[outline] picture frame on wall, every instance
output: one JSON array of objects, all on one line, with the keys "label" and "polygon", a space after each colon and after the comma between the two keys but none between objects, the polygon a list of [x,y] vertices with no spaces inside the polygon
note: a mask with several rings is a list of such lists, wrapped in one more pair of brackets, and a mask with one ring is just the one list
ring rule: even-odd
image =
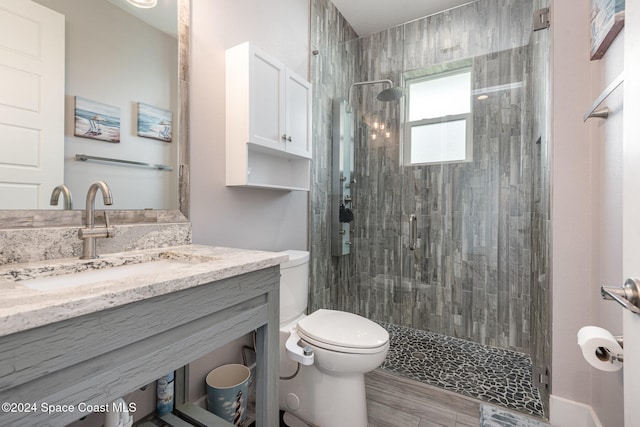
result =
[{"label": "picture frame on wall", "polygon": [[74,136],[100,140],[113,143],[120,143],[120,108],[78,96],[74,96]]},{"label": "picture frame on wall", "polygon": [[625,0],[592,0],[591,17],[591,60],[597,60],[602,58],[613,41],[624,26],[624,18]]},{"label": "picture frame on wall", "polygon": [[141,137],[150,138],[160,140],[168,143],[172,142],[172,112],[168,110],[163,109],[140,102],[138,102],[137,127],[137,135]]}]

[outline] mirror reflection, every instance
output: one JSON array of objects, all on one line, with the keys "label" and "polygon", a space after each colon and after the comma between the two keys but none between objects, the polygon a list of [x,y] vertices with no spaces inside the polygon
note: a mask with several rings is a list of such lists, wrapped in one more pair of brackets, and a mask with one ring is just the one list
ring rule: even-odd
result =
[{"label": "mirror reflection", "polygon": [[[93,182],[102,180],[108,183],[113,192],[113,204],[108,209],[178,209],[178,129],[173,127],[178,111],[178,69],[177,0],[160,0],[155,9],[137,9],[127,4],[126,0],[33,0],[41,5],[64,15],[65,26],[64,47],[64,153],[54,154],[62,163],[64,182],[44,182],[40,189],[40,201],[35,205],[16,206],[6,201],[0,202],[1,209],[64,209],[62,197],[56,207],[49,205],[51,193],[59,185],[64,183],[72,195],[75,209],[83,209],[87,190]],[[146,163],[162,167],[145,167]],[[97,208],[106,208],[100,203],[96,203]],[[113,159],[121,162],[112,162],[104,159]],[[152,18],[144,14],[153,13]]]}]

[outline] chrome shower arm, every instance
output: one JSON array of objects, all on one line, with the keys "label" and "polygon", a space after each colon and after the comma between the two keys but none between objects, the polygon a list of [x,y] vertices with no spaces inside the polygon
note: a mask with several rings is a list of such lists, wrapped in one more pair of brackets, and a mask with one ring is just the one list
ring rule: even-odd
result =
[{"label": "chrome shower arm", "polygon": [[393,87],[393,82],[389,79],[383,79],[379,80],[367,81],[353,83],[349,86],[348,97],[348,102],[347,106],[350,108],[352,104],[351,103],[352,90],[355,86],[359,86],[376,84],[385,83],[389,85],[389,87]]}]

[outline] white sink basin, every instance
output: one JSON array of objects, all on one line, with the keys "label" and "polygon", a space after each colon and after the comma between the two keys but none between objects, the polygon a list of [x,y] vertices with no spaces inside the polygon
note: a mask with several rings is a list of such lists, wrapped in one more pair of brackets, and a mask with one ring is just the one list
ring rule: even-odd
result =
[{"label": "white sink basin", "polygon": [[193,264],[183,260],[165,259],[161,259],[155,261],[143,262],[136,264],[117,266],[100,269],[60,275],[40,277],[21,281],[19,283],[31,289],[43,291],[53,291],[78,286],[93,284],[111,280],[117,280],[139,275],[152,274],[174,270],[181,267],[188,266]]},{"label": "white sink basin", "polygon": [[0,266],[0,287],[5,283],[16,283],[34,290],[45,291],[52,291],[74,287],[95,284],[108,281],[126,280],[135,276],[142,276],[151,274],[158,275],[162,278],[163,273],[173,271],[179,268],[215,261],[219,258],[178,250],[161,250],[155,251],[128,252],[117,254],[109,254],[99,258],[91,260],[68,259],[38,262],[27,265],[16,265]]}]

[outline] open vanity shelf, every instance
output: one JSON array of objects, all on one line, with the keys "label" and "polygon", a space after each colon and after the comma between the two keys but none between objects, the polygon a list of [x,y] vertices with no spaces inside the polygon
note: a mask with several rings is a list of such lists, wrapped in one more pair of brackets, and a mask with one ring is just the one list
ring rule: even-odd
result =
[{"label": "open vanity shelf", "polygon": [[[42,403],[49,405],[106,405],[140,387],[150,383],[169,372],[176,371],[175,407],[178,412],[190,402],[183,367],[227,343],[256,330],[256,425],[265,427],[278,424],[278,397],[271,392],[276,387],[278,375],[278,302],[281,256],[275,254],[211,247],[212,261],[202,262],[181,273],[176,269],[173,274],[149,274],[125,281],[114,281],[104,285],[109,291],[104,297],[99,284],[85,292],[66,290],[46,293],[47,302],[69,295],[69,301],[61,305],[17,313],[7,318],[16,324],[32,317],[38,327],[22,328],[12,332],[5,328],[5,334],[0,337],[0,399],[4,402],[35,402],[39,408]],[[36,410],[29,412],[0,412],[0,423],[3,427],[31,425],[65,425],[85,415],[76,411],[57,410],[51,413]],[[24,296],[31,295],[32,299],[42,299],[42,293],[18,285],[13,289],[5,289],[7,300],[0,313],[11,311],[11,298],[24,300]],[[59,313],[71,315],[58,321],[41,321]],[[90,305],[94,310],[80,316],[72,314]],[[199,247],[202,254],[209,247]],[[101,303],[109,306],[97,308]]]}]

